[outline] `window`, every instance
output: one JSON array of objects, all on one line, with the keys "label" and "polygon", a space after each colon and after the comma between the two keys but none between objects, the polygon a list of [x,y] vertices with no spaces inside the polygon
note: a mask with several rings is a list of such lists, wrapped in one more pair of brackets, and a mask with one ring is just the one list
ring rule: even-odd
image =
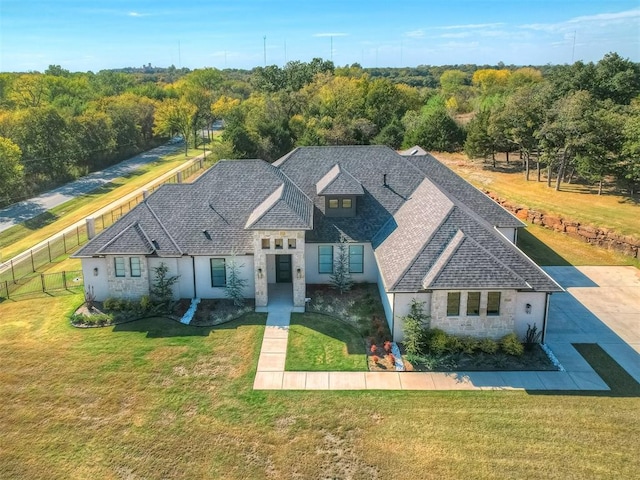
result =
[{"label": "window", "polygon": [[364,246],[360,245],[353,245],[349,247],[349,273],[363,273],[363,266]]},{"label": "window", "polygon": [[334,208],[339,208],[339,203],[338,199],[333,198],[328,200],[328,204],[329,208],[333,209]]},{"label": "window", "polygon": [[467,299],[467,316],[475,316],[479,315],[480,311],[480,292],[469,292]]},{"label": "window", "polygon": [[221,258],[211,258],[211,273],[212,287],[226,287],[226,272],[225,259]]},{"label": "window", "polygon": [[270,239],[268,238],[262,238],[261,243],[262,249],[270,249]]},{"label": "window", "polygon": [[318,246],[318,255],[319,273],[333,273],[333,246]]},{"label": "window", "polygon": [[296,249],[296,239],[294,238],[289,238],[288,241],[288,249]]},{"label": "window", "polygon": [[141,277],[141,267],[140,258],[136,257],[131,257],[130,260],[130,266],[131,276],[134,277]]},{"label": "window", "polygon": [[114,259],[115,265],[115,276],[118,277],[125,277],[125,262],[123,257],[117,257]]},{"label": "window", "polygon": [[283,249],[283,240],[282,238],[278,238],[274,240],[275,244],[275,249],[279,249],[279,250]]},{"label": "window", "polygon": [[342,200],[342,208],[349,209],[352,207],[352,200],[349,198],[345,198],[343,199]]},{"label": "window", "polygon": [[500,315],[500,310],[501,292],[488,292],[487,309],[487,315]]},{"label": "window", "polygon": [[447,298],[447,316],[458,316],[460,311],[460,292],[449,292]]}]

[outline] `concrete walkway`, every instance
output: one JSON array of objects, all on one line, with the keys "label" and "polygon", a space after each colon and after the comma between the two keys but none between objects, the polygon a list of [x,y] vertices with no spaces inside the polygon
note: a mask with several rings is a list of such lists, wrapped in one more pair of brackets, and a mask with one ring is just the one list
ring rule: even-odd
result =
[{"label": "concrete walkway", "polygon": [[[638,381],[640,381],[640,360],[636,340],[640,339],[640,272],[632,267],[551,267],[546,270],[567,289],[567,293],[554,294],[550,305],[547,343],[566,371],[546,372],[461,372],[439,373],[417,372],[292,372],[284,370],[291,308],[291,304],[285,300],[269,305],[267,324],[253,389],[272,390],[554,390],[605,391],[610,389],[570,343],[597,343]],[[577,299],[585,299],[589,305],[611,305],[611,310],[603,309],[597,317]],[[602,301],[611,297],[617,298],[617,302]],[[615,333],[619,326],[625,338]]]}]

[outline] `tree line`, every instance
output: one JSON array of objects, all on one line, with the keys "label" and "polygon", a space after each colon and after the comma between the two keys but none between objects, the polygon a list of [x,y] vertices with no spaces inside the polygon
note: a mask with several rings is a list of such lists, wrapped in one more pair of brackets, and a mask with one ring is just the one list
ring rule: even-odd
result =
[{"label": "tree line", "polygon": [[613,53],[597,62],[545,67],[471,66],[366,69],[357,64],[338,67],[323,59],[243,70],[150,68],[80,73],[72,73],[54,64],[43,73],[0,73],[0,203],[9,203],[116,162],[154,146],[173,135],[183,136],[186,145],[197,146],[213,121],[224,121],[222,141],[215,144],[217,157],[277,159],[298,145],[384,144],[397,148],[419,145],[432,151],[464,151],[472,157],[494,157],[497,152],[517,153],[527,174],[535,166],[539,180],[543,174],[559,188],[561,181],[577,176],[597,183],[610,176],[623,187],[632,193],[640,181],[640,66]]}]

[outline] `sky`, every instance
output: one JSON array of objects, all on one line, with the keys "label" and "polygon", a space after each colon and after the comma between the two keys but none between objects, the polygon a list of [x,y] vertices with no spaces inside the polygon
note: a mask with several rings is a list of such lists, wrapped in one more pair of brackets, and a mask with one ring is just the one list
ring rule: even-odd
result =
[{"label": "sky", "polygon": [[363,67],[398,67],[423,65],[482,64],[495,65],[499,62],[518,65],[565,64],[580,60],[596,62],[610,51],[640,63],[640,0],[366,0],[192,0],[188,1],[140,0],[0,0],[0,72],[44,71],[50,65],[59,65],[70,71],[88,71],[145,65],[186,67],[192,69],[206,67],[248,69],[266,64],[282,66],[292,60],[309,61],[316,56],[332,61],[338,66],[359,62]]}]

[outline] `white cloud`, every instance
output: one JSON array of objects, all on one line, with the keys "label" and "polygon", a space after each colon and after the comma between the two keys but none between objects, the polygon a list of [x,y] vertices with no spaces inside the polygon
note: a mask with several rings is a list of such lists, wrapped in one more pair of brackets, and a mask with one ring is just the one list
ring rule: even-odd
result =
[{"label": "white cloud", "polygon": [[134,17],[144,17],[149,16],[149,14],[145,14],[133,11],[129,12],[128,12],[127,16]]},{"label": "white cloud", "polygon": [[453,25],[436,27],[434,28],[444,30],[467,29],[480,29],[495,28],[500,27],[506,25],[503,23],[488,23],[484,24],[473,24]]},{"label": "white cloud", "polygon": [[417,29],[419,30],[408,31],[410,32],[405,32],[404,36],[406,37],[413,38],[422,38],[426,35],[423,29]]},{"label": "white cloud", "polygon": [[594,15],[576,17],[563,22],[553,23],[522,24],[519,28],[528,29],[538,31],[543,31],[552,33],[557,32],[562,32],[568,30],[573,30],[579,27],[605,27],[618,24],[629,23],[640,20],[640,9],[636,9],[614,13],[605,13]]},{"label": "white cloud", "polygon": [[317,33],[312,35],[314,36],[312,37],[341,37],[348,36],[348,33]]}]

